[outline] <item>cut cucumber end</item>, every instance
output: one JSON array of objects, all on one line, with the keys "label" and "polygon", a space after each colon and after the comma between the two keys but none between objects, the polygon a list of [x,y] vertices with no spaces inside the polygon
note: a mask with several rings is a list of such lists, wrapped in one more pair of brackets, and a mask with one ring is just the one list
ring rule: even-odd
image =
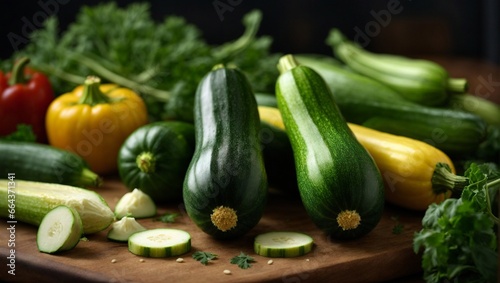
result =
[{"label": "cut cucumber end", "polygon": [[75,247],[83,234],[83,226],[81,218],[76,210],[67,206],[62,205],[56,207],[47,213],[42,220],[38,229],[36,241],[39,251],[50,254],[69,250]]},{"label": "cut cucumber end", "polygon": [[156,257],[154,258],[168,257],[181,255],[190,251],[191,249],[191,238],[190,234],[182,230],[162,228],[158,228],[135,233],[128,238],[128,247],[130,252],[136,255],[148,257]]},{"label": "cut cucumber end", "polygon": [[282,232],[271,232],[258,235],[254,241],[254,252],[262,256],[269,257],[280,257],[285,258],[301,256],[309,253],[312,249],[314,241],[311,237],[305,234],[296,232],[288,232],[284,231]]}]

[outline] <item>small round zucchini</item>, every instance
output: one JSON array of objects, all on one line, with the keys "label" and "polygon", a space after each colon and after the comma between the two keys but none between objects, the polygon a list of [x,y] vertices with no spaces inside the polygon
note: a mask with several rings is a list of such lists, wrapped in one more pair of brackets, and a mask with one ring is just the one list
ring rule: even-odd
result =
[{"label": "small round zucchini", "polygon": [[74,248],[78,243],[83,233],[83,226],[82,221],[78,213],[75,209],[64,205],[60,205],[49,211],[45,216],[41,222],[37,232],[37,236],[36,240],[38,249],[41,252],[48,253],[50,254],[69,250]]},{"label": "small round zucchini", "polygon": [[190,234],[182,230],[174,229],[158,228],[135,233],[128,238],[128,247],[130,252],[136,255],[148,257],[153,257],[158,258],[176,256],[189,252],[191,248],[191,238]]},{"label": "small round zucchini", "polygon": [[141,188],[142,191],[147,194],[157,203],[164,203],[181,200],[182,194],[182,187],[185,174],[194,152],[194,126],[189,123],[177,121],[162,121],[153,123],[143,126],[135,131],[129,136],[120,149],[118,159],[118,166],[120,178],[128,189]]},{"label": "small round zucchini", "polygon": [[283,257],[287,258],[300,256],[309,253],[313,247],[313,239],[309,236],[305,234],[296,232],[279,231],[277,232],[271,232],[258,235],[254,241],[254,252],[262,256],[269,257]]}]

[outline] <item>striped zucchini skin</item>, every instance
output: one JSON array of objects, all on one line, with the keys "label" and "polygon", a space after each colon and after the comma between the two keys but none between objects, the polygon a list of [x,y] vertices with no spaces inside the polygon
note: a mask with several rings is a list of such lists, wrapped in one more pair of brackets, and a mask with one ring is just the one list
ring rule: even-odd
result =
[{"label": "striped zucchini skin", "polygon": [[[283,72],[278,79],[276,89],[278,105],[291,142],[295,158],[299,190],[303,204],[312,220],[316,225],[334,238],[345,239],[351,239],[363,236],[369,232],[379,223],[384,207],[384,187],[381,175],[373,159],[355,137],[347,125],[337,106],[329,89],[320,75],[310,68],[303,66],[295,66]],[[337,219],[342,211],[354,211],[358,213],[361,219],[359,225],[345,230],[340,227]]]},{"label": "striped zucchini skin", "polygon": [[101,183],[101,178],[95,173],[90,170],[84,160],[76,154],[44,144],[25,142],[0,141],[0,174],[5,177],[9,173],[15,173],[17,178],[25,180],[49,183],[55,183],[80,187],[99,186]]},{"label": "striped zucchini skin", "polygon": [[[194,112],[195,138],[195,151],[184,180],[183,197],[186,210],[191,219],[206,233],[216,238],[235,238],[244,234],[255,226],[261,218],[267,198],[267,178],[259,140],[260,121],[255,97],[247,80],[240,70],[224,67],[210,71],[200,82],[195,98]],[[213,224],[211,216],[215,209],[221,207],[230,208],[236,212],[237,219],[236,226],[224,231]]]},{"label": "striped zucchini skin", "polygon": [[381,131],[412,138],[426,142],[438,148],[451,156],[465,156],[476,151],[479,146],[487,137],[487,125],[483,119],[473,114],[451,109],[423,106],[403,99],[396,92],[379,82],[348,70],[326,59],[318,59],[304,54],[296,57],[299,63],[311,68],[322,76],[330,89],[339,108],[347,121]]},{"label": "striped zucchini skin", "polygon": [[191,236],[186,232],[181,230],[164,228],[158,228],[156,229],[147,230],[135,233],[129,237],[128,244],[128,248],[131,253],[141,256],[156,258],[160,258],[176,256],[184,254],[191,250]]}]

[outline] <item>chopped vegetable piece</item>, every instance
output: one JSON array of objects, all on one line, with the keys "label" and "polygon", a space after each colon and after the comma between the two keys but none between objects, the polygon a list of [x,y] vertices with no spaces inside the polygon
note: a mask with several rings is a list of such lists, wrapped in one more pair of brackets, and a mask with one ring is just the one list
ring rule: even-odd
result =
[{"label": "chopped vegetable piece", "polygon": [[117,221],[112,224],[112,226],[107,235],[107,238],[114,241],[127,242],[129,237],[133,234],[137,232],[144,231],[147,229],[137,222],[134,217],[130,217],[126,216]]},{"label": "chopped vegetable piece", "polygon": [[254,251],[261,256],[272,257],[294,257],[306,254],[312,250],[313,244],[313,239],[309,236],[305,234],[296,232],[270,232],[268,233],[261,234],[256,237],[254,243]]},{"label": "chopped vegetable piece", "polygon": [[157,258],[162,257],[168,257],[180,255],[189,252],[191,248],[191,238],[190,234],[182,230],[174,229],[160,228],[138,232],[129,237],[128,244],[129,251],[132,253],[140,256],[153,257]]},{"label": "chopped vegetable piece", "polygon": [[39,252],[50,253],[50,254],[69,250],[75,247],[83,234],[83,226],[81,218],[76,210],[67,206],[62,205],[56,207],[46,214],[41,223],[38,229],[36,241]]},{"label": "chopped vegetable piece", "polygon": [[117,203],[115,209],[115,214],[117,219],[120,219],[125,216],[130,216],[136,218],[144,218],[151,217],[156,215],[157,209],[156,205],[150,196],[138,189],[134,189],[134,190],[123,195],[121,199]]}]

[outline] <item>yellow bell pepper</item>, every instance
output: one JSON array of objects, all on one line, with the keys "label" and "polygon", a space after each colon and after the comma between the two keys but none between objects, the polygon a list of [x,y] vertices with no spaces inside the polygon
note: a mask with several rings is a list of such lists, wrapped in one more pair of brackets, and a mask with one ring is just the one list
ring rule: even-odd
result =
[{"label": "yellow bell pepper", "polygon": [[[388,202],[409,209],[423,211],[432,203],[439,203],[450,197],[453,191],[460,191],[467,183],[467,178],[456,175],[454,165],[448,156],[440,150],[426,143],[406,137],[386,133],[351,123],[347,124],[358,140],[374,159],[385,181],[385,197]],[[285,130],[279,109],[272,107],[259,106],[259,112],[261,120],[279,129]]]},{"label": "yellow bell pepper", "polygon": [[140,96],[132,90],[112,84],[100,84],[100,79],[90,75],[83,85],[77,87],[72,91],[56,98],[49,106],[46,117],[46,126],[49,143],[55,147],[71,151],[81,156],[93,171],[102,175],[113,173],[117,170],[117,158],[119,150],[124,141],[134,130],[148,122],[147,110],[144,102]]}]

